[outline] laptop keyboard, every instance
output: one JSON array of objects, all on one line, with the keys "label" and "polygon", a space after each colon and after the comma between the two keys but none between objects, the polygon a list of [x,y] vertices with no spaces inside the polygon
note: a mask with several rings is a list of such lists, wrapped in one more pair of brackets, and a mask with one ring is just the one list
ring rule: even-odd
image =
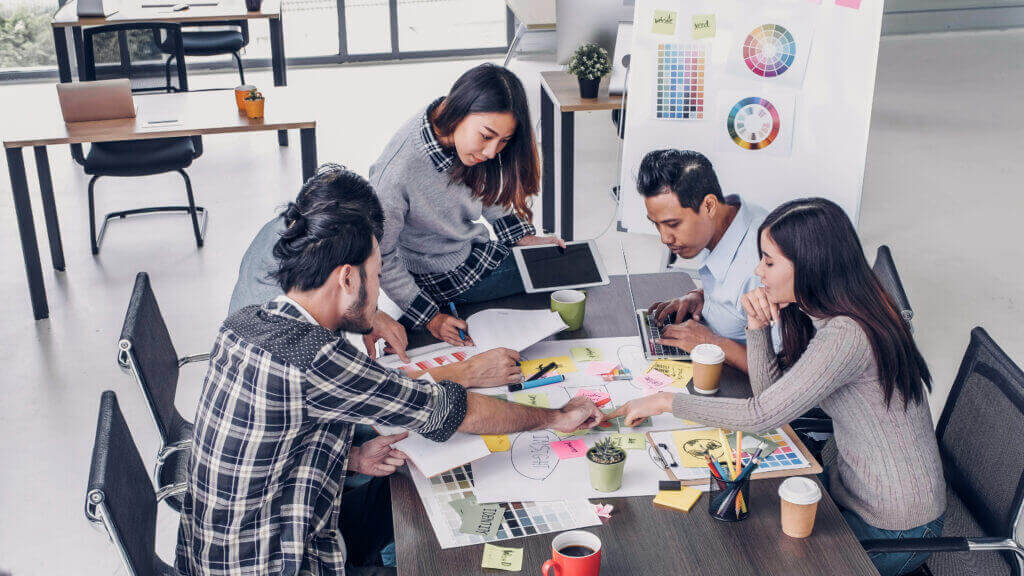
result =
[{"label": "laptop keyboard", "polygon": [[652,322],[647,314],[644,314],[644,319],[650,335],[652,336],[651,345],[653,355],[662,356],[679,356],[687,354],[683,350],[677,347],[668,345],[662,345],[656,341],[662,337],[661,328],[656,322]]}]

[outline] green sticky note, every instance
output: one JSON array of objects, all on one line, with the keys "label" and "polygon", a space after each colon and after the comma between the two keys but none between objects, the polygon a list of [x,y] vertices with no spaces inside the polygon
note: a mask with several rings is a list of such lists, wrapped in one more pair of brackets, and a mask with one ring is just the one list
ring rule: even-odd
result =
[{"label": "green sticky note", "polygon": [[599,361],[603,360],[603,355],[600,349],[588,347],[574,347],[570,349],[571,359],[575,362],[582,362]]},{"label": "green sticky note", "polygon": [[461,518],[464,514],[464,510],[467,505],[476,505],[476,500],[474,494],[469,494],[467,497],[456,500],[449,501],[449,504],[459,515]]},{"label": "green sticky note", "polygon": [[693,38],[698,39],[713,38],[716,34],[716,16],[712,14],[693,15]]},{"label": "green sticky note", "polygon": [[548,396],[545,392],[524,392],[526,391],[512,394],[510,400],[513,402],[536,407],[549,408],[550,404]]},{"label": "green sticky note", "polygon": [[463,504],[462,522],[459,532],[490,537],[495,537],[502,522],[504,513],[504,506],[500,504],[487,504],[481,505],[469,503]]},{"label": "green sticky note", "polygon": [[646,437],[640,433],[627,433],[623,434],[614,434],[610,437],[613,443],[625,450],[641,450],[645,448],[646,444]]},{"label": "green sticky note", "polygon": [[481,567],[487,569],[496,569],[514,572],[520,572],[522,568],[523,554],[523,548],[505,548],[486,543],[485,542]]},{"label": "green sticky note", "polygon": [[675,11],[656,9],[654,13],[652,32],[656,34],[669,35],[674,35],[676,30],[677,13]]}]

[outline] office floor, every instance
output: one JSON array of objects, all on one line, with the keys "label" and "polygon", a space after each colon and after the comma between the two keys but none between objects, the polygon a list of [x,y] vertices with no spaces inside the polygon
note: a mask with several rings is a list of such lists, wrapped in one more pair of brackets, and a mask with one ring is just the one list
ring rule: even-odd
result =
[{"label": "office floor", "polygon": [[[206,137],[204,156],[190,169],[199,201],[211,211],[206,247],[197,251],[186,217],[158,216],[112,223],[100,256],[89,255],[85,174],[70,160],[66,146],[50,150],[68,268],[59,275],[43,264],[52,317],[40,322],[32,321],[6,171],[0,179],[0,293],[4,320],[0,325],[0,463],[0,571],[16,575],[124,573],[113,549],[99,529],[90,528],[82,512],[100,390],[115,389],[145,461],[151,462],[159,442],[139,390],[115,365],[115,348],[134,275],[148,270],[179,354],[206,352],[225,311],[241,255],[256,230],[299,189],[298,145],[279,149],[272,134]],[[938,414],[974,325],[984,325],[1018,362],[1024,364],[1024,276],[1018,217],[1024,210],[1019,184],[1024,178],[1016,140],[1024,125],[1012,111],[1024,86],[1016,55],[1024,49],[1024,31],[883,38],[859,230],[869,255],[882,242],[891,246],[916,313],[917,338],[935,376],[933,411]],[[319,159],[344,163],[364,175],[396,127],[477,61],[447,61],[289,71],[290,85],[310,92],[317,103]],[[615,181],[616,140],[607,113],[577,115],[578,238],[602,234],[614,212],[608,191]],[[100,213],[137,204],[179,202],[183,195],[180,179],[174,175],[141,179],[102,179],[97,190]],[[617,243],[623,240],[635,272],[656,271],[661,253],[657,239],[611,232],[599,239],[610,273],[622,272]],[[0,102],[31,110],[33,95],[54,89],[46,85],[0,85]],[[197,368],[184,371],[177,401],[182,411],[191,416],[203,370]],[[172,560],[177,517],[164,507],[159,516],[158,549],[165,559]],[[198,87],[236,84],[233,75],[197,76]],[[270,72],[250,74],[257,85],[270,85]],[[43,231],[37,195],[32,186],[39,234]]]}]

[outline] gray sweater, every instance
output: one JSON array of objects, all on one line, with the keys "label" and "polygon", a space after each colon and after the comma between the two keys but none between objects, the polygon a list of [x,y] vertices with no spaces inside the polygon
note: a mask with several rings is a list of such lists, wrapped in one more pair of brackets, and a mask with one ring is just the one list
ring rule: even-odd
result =
[{"label": "gray sweater", "polygon": [[450,182],[449,171],[438,171],[425,149],[426,143],[421,131],[425,107],[402,126],[370,169],[370,181],[381,201],[385,216],[383,237],[380,245],[383,261],[382,286],[387,296],[405,311],[421,292],[411,273],[421,274],[449,272],[465,262],[474,243],[485,243],[491,240],[488,228],[478,221],[482,215],[490,224],[513,213],[510,209],[500,206],[484,206],[480,199],[472,197],[471,190],[463,184]]},{"label": "gray sweater", "polygon": [[841,506],[859,514],[869,525],[888,530],[905,530],[930,522],[946,511],[945,484],[928,402],[911,403],[904,412],[902,397],[897,391],[887,409],[869,339],[856,321],[848,317],[812,320],[817,331],[799,361],[783,375],[774,353],[769,329],[747,330],[747,354],[753,399],[736,399],[677,394],[673,402],[673,415],[715,426],[759,432],[782,426],[819,404],[833,419],[838,456],[836,464],[829,469],[831,497]]}]

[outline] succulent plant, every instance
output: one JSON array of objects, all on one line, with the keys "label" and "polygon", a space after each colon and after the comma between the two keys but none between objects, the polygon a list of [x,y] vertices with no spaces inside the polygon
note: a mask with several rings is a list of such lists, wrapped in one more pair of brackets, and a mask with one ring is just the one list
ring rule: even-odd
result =
[{"label": "succulent plant", "polygon": [[595,463],[604,464],[616,464],[626,458],[626,452],[620,447],[613,442],[611,438],[606,438],[597,442],[587,453],[588,458]]},{"label": "succulent plant", "polygon": [[590,80],[599,79],[609,73],[612,68],[608,52],[596,43],[586,43],[579,47],[573,54],[568,63],[568,72],[577,78]]},{"label": "succulent plant", "polygon": [[251,89],[247,95],[243,100],[250,101],[254,101],[264,99],[262,93],[255,89]]}]

